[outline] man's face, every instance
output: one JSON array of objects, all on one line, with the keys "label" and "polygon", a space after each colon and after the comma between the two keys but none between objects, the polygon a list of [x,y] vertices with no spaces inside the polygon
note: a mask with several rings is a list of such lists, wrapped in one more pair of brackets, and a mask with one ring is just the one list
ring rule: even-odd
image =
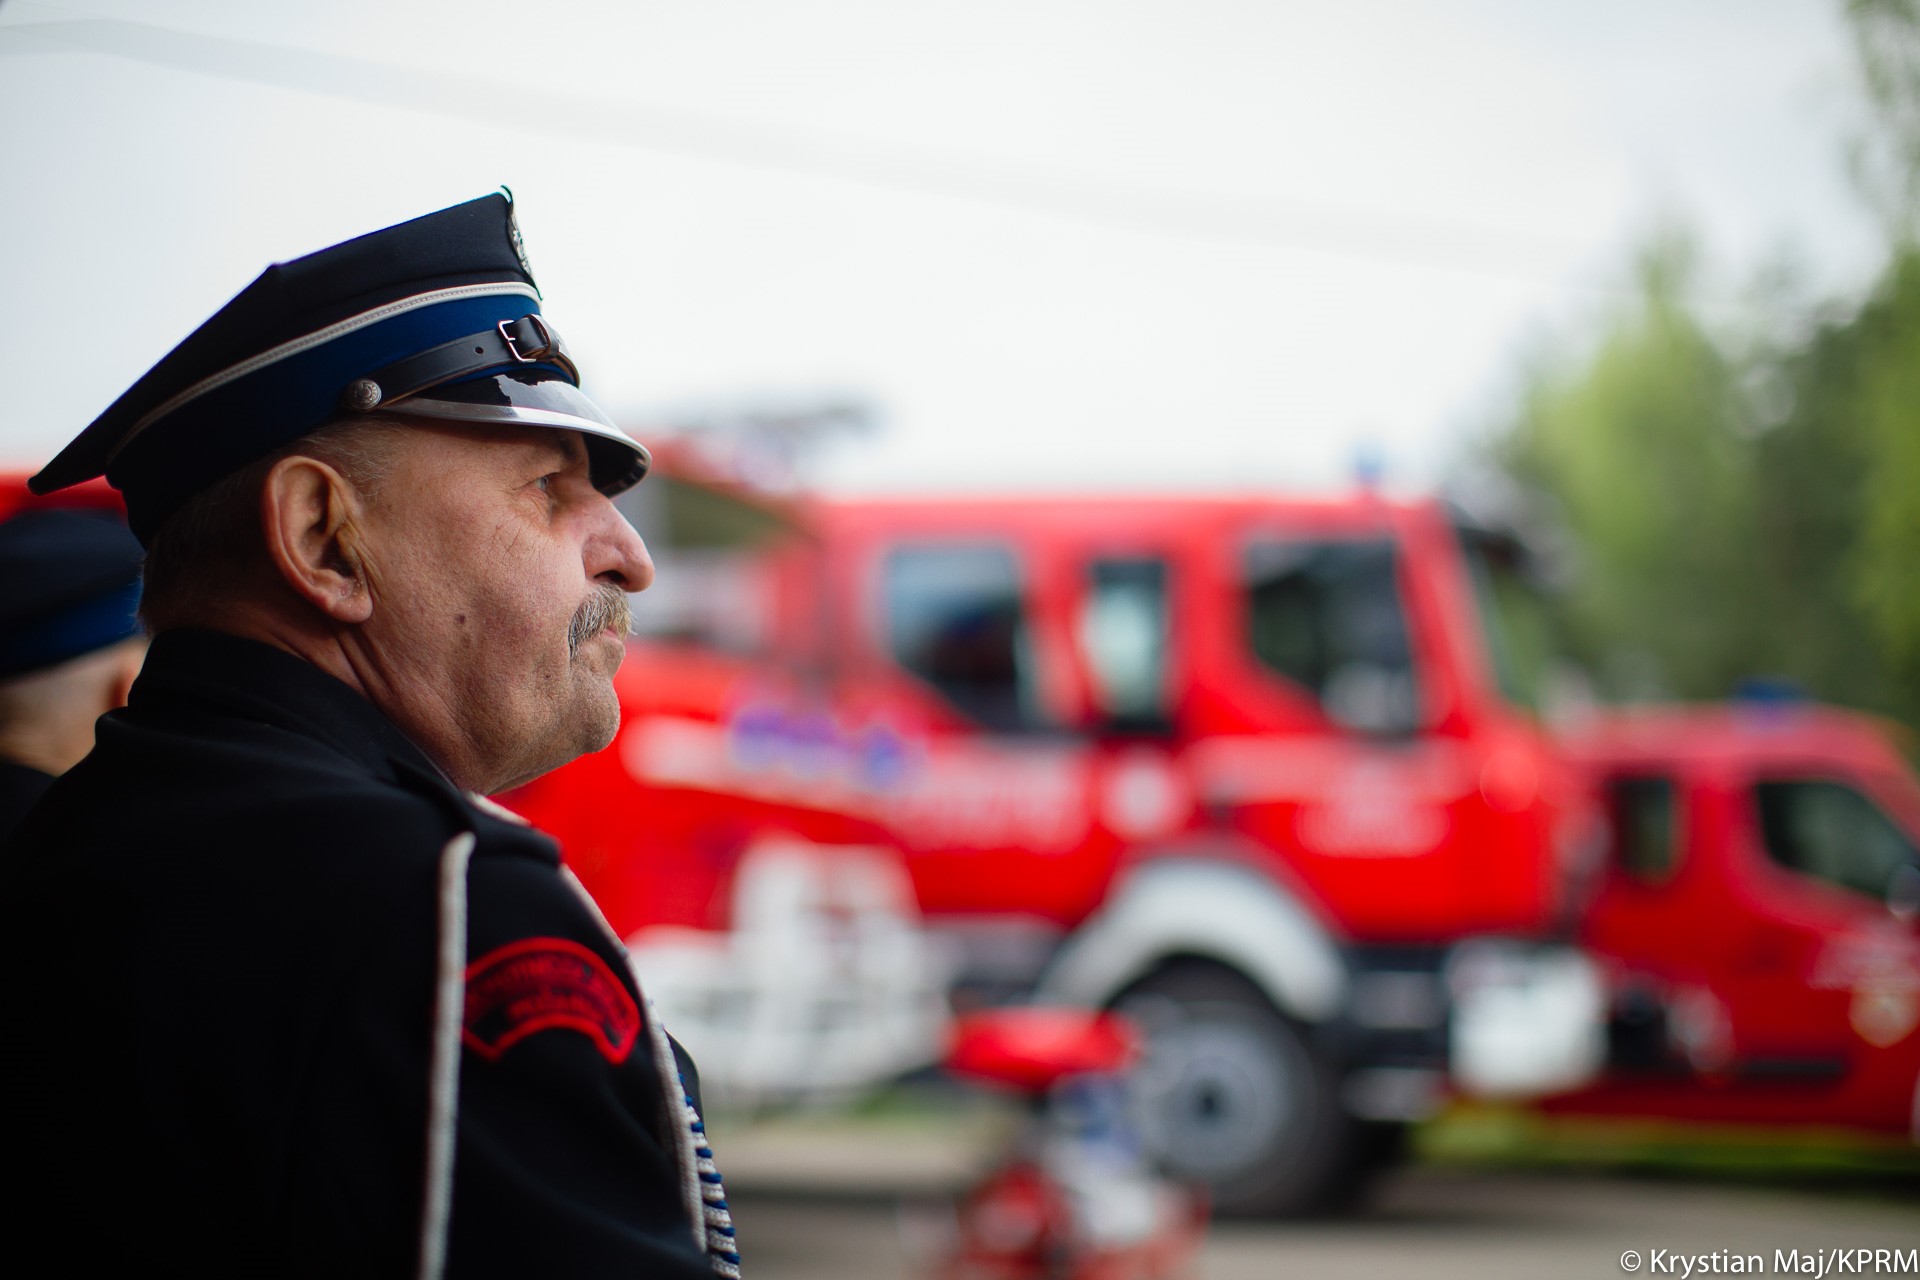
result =
[{"label": "man's face", "polygon": [[410,711],[401,721],[425,721],[434,736],[451,736],[438,753],[461,784],[489,793],[516,785],[612,741],[620,716],[611,681],[625,651],[625,594],[649,586],[654,569],[637,533],[590,481],[586,450],[578,433],[542,428],[474,428],[432,423],[404,433],[390,472],[368,503],[366,564],[374,605],[363,639]]}]

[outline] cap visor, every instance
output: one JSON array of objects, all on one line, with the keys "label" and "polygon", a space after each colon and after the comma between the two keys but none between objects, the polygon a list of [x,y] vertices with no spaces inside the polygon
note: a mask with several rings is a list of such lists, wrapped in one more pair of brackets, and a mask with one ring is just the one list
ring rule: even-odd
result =
[{"label": "cap visor", "polygon": [[622,430],[578,388],[558,377],[505,373],[437,387],[428,392],[381,406],[389,412],[421,417],[495,425],[521,424],[578,431],[587,437],[595,487],[612,496],[639,482],[652,463],[647,449]]}]

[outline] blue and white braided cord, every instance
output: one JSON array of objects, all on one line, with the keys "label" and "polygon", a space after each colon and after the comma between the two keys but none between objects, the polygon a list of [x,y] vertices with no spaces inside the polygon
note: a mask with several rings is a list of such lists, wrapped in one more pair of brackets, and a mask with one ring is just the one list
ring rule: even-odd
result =
[{"label": "blue and white braided cord", "polygon": [[[667,1082],[666,1067],[674,1061],[672,1047],[633,962],[632,954],[607,922],[598,905],[570,869],[563,865],[560,872],[611,943],[627,955],[629,973],[644,1003],[646,1028],[654,1053],[663,1103],[670,1110],[677,1094],[685,1123],[675,1142],[681,1172],[685,1177],[686,1206],[694,1218],[689,1224],[698,1239],[704,1239],[710,1266],[724,1280],[739,1280],[740,1272],[734,1229],[721,1179],[715,1166],[703,1122],[686,1087],[685,1074],[675,1071],[676,1085]],[[693,1164],[689,1169],[685,1160],[690,1154]]]},{"label": "blue and white braided cord", "polygon": [[703,1122],[686,1087],[685,1074],[678,1074],[684,1114],[692,1136],[703,1205],[706,1245],[710,1263],[715,1273],[727,1280],[739,1280],[740,1274],[735,1227],[731,1218],[723,1182],[715,1165]]}]

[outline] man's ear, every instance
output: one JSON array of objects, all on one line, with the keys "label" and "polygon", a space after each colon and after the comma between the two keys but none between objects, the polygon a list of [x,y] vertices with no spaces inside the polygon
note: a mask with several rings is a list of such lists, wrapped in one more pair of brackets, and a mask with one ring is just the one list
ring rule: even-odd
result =
[{"label": "man's ear", "polygon": [[334,621],[345,624],[365,623],[373,611],[363,554],[364,507],[352,485],[332,467],[316,459],[295,454],[278,461],[269,472],[261,492],[260,520],[264,544],[274,569],[292,591]]}]

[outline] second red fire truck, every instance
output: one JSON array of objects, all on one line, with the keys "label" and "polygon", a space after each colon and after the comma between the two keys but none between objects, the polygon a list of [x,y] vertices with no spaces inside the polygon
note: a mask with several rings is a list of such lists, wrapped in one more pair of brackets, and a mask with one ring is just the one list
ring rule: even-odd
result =
[{"label": "second red fire truck", "polygon": [[1615,1007],[1610,1070],[1595,1086],[1553,1103],[1559,1110],[1762,1126],[1819,1126],[1920,1138],[1920,785],[1880,721],[1796,701],[1763,701],[1708,708],[1650,708],[1602,716],[1569,740],[1571,754],[1590,770],[1612,816],[1610,858],[1582,925],[1583,941],[1608,969]]}]

